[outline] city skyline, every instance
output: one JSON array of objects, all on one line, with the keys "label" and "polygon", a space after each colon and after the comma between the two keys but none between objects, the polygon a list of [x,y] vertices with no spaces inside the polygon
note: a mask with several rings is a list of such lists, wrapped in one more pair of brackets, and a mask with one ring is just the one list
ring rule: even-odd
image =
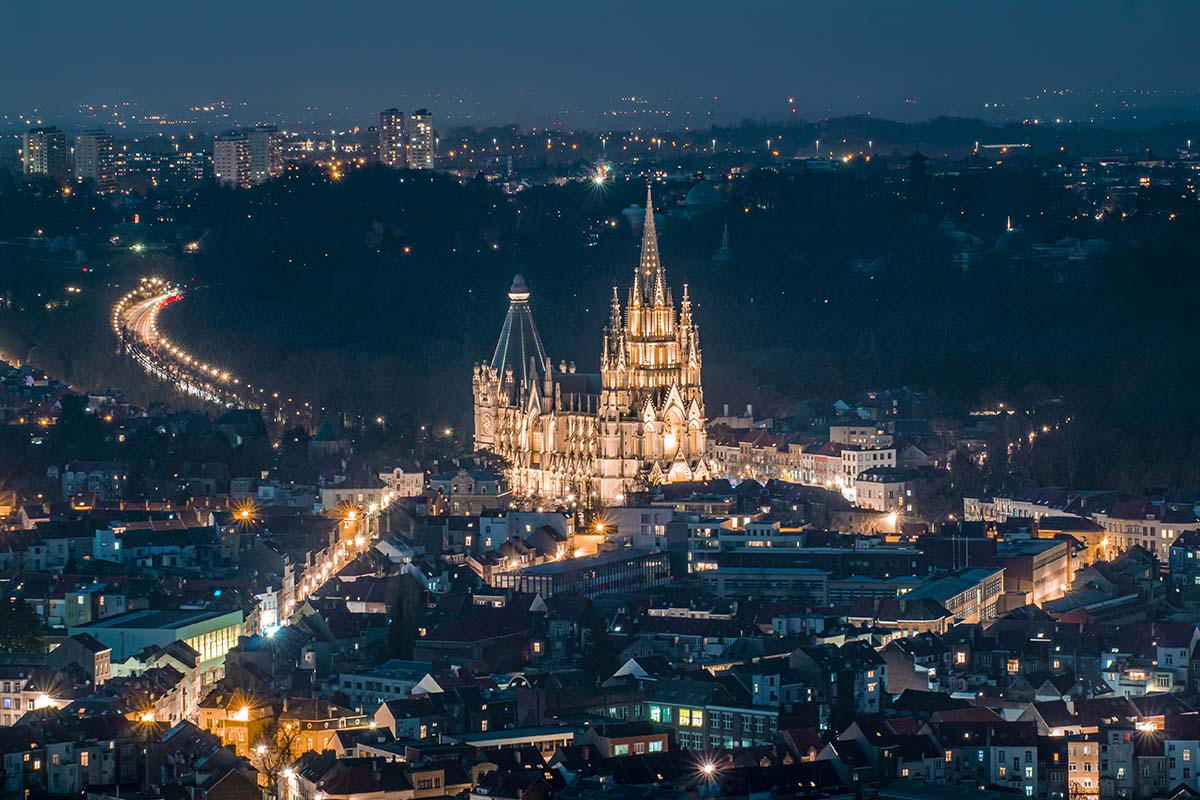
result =
[{"label": "city skyline", "polygon": [[[447,27],[439,9],[394,10],[384,4],[362,4],[332,27],[327,9],[303,2],[269,17],[272,34],[229,48],[220,47],[221,6],[201,16],[181,9],[135,4],[120,16],[82,4],[74,10],[79,25],[56,29],[57,16],[37,4],[22,5],[10,14],[14,29],[33,33],[8,44],[0,88],[8,118],[35,111],[51,118],[75,112],[80,104],[126,102],[169,113],[220,100],[254,109],[264,118],[310,116],[342,123],[395,105],[409,111],[427,105],[439,118],[465,123],[598,124],[607,117],[691,124],[795,115],[805,118],[861,113],[909,120],[948,114],[1004,118],[1054,103],[1053,113],[1115,112],[1199,106],[1190,74],[1188,34],[1200,20],[1196,5],[1180,2],[1138,3],[1111,1],[974,9],[937,1],[919,9],[873,2],[842,8],[767,3],[731,15],[721,5],[619,4],[596,10],[527,3],[519,14],[474,4],[460,12],[472,25]],[[60,47],[33,72],[20,66],[37,62],[43,36],[53,30]],[[98,38],[107,44],[98,65],[88,43]]]}]

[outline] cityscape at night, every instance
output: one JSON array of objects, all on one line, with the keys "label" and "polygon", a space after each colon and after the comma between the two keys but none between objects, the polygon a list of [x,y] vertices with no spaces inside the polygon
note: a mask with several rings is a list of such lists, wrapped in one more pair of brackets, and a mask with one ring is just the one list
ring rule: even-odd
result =
[{"label": "cityscape at night", "polygon": [[410,5],[390,3],[67,3],[12,7],[0,72],[0,800],[1194,800],[1200,797],[1200,353],[1200,86],[1195,55],[1200,6],[1183,0],[812,4],[808,2]]}]

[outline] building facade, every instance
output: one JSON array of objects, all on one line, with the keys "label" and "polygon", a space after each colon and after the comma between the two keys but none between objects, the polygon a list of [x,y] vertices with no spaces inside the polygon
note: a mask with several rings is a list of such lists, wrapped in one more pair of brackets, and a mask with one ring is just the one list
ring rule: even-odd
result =
[{"label": "building facade", "polygon": [[435,139],[431,113],[424,108],[413,112],[410,119],[412,129],[408,144],[408,168],[413,169],[433,169],[435,165]]},{"label": "building facade", "polygon": [[516,494],[561,500],[620,504],[627,493],[646,484],[708,479],[712,471],[707,457],[704,401],[701,383],[701,351],[686,284],[677,313],[658,252],[652,201],[648,190],[641,256],[624,310],[614,287],[599,374],[578,374],[564,362],[555,370],[545,352],[529,307],[530,292],[519,274],[509,292],[510,306],[492,361],[475,366],[474,383],[475,448],[493,453],[508,461],[509,483]]},{"label": "building facade", "polygon": [[239,131],[220,134],[215,137],[213,148],[213,176],[222,185],[245,188],[252,184],[251,171],[251,152],[250,139],[243,133]]},{"label": "building facade", "polygon": [[392,167],[400,167],[405,165],[404,126],[404,113],[394,107],[381,112],[379,127],[379,158],[382,163]]},{"label": "building facade", "polygon": [[258,125],[246,132],[249,141],[251,182],[256,185],[283,174],[283,164],[282,135],[274,125]]},{"label": "building facade", "polygon": [[43,175],[59,181],[66,181],[68,177],[68,158],[66,134],[55,127],[40,127],[31,129],[24,133],[22,152],[23,172],[26,176],[33,175]]},{"label": "building facade", "polygon": [[98,129],[81,134],[75,138],[74,166],[76,182],[81,182],[91,181],[95,192],[106,193],[114,191],[116,187],[116,172],[115,168],[113,138],[107,131]]}]

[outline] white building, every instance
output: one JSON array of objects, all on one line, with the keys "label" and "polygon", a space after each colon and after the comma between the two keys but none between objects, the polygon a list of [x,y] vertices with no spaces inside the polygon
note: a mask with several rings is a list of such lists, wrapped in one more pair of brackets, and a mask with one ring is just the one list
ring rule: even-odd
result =
[{"label": "white building", "polygon": [[858,507],[875,511],[903,513],[912,511],[912,488],[905,472],[890,468],[871,468],[857,475],[854,486],[855,500]]},{"label": "white building", "polygon": [[416,497],[424,491],[425,479],[425,473],[419,466],[413,465],[393,466],[389,471],[379,473],[379,478],[395,498]]},{"label": "white building", "polygon": [[282,136],[275,126],[259,125],[247,131],[250,154],[250,182],[256,185],[283,174],[282,142]]},{"label": "white building", "polygon": [[214,178],[220,183],[228,186],[246,188],[252,184],[251,147],[249,138],[242,131],[232,131],[215,136],[213,150],[213,166]]},{"label": "white building", "polygon": [[408,145],[408,168],[413,169],[433,169],[435,165],[435,150],[436,144],[432,121],[432,114],[426,109],[420,109],[413,112],[410,118],[412,130]]}]

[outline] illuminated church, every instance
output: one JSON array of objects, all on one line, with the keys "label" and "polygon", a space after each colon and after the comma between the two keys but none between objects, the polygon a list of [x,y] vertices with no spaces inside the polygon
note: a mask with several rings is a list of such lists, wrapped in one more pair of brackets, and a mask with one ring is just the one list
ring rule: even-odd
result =
[{"label": "illuminated church", "polygon": [[623,310],[614,285],[608,324],[605,329],[599,374],[582,374],[562,361],[556,369],[546,354],[529,308],[530,291],[519,274],[509,290],[510,306],[491,362],[476,364],[473,377],[475,448],[496,454],[509,462],[509,480],[515,493],[554,500],[600,501],[606,504],[620,503],[629,492],[653,483],[708,479],[711,470],[705,455],[705,414],[701,378],[701,351],[686,284],[677,311],[659,255],[652,202],[648,189],[640,260]]}]

